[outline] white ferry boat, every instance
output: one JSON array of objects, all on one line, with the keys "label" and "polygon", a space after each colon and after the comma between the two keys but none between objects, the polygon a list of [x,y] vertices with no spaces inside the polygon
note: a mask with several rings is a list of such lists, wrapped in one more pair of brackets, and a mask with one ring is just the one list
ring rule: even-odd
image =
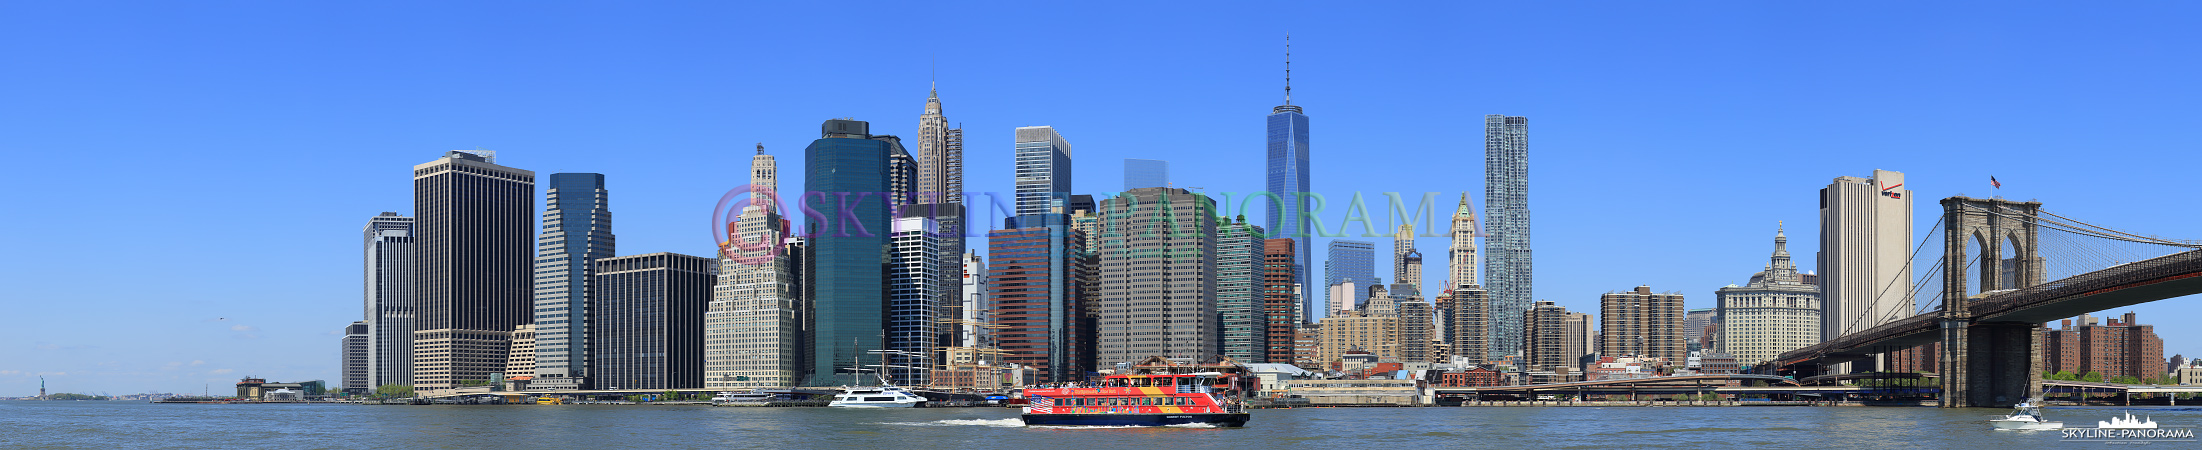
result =
[{"label": "white ferry boat", "polygon": [[898,386],[886,385],[884,386],[845,386],[827,406],[833,407],[874,408],[900,408],[923,407],[927,399]]}]

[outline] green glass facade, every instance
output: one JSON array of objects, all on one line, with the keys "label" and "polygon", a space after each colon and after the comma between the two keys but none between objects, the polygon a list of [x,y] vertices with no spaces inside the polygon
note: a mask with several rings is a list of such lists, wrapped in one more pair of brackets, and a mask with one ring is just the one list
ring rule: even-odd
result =
[{"label": "green glass facade", "polygon": [[801,232],[808,238],[804,258],[803,297],[811,303],[805,342],[810,358],[804,386],[832,386],[856,383],[876,384],[876,377],[858,375],[851,370],[861,365],[878,364],[877,357],[866,352],[885,348],[882,342],[888,283],[890,208],[885,193],[891,192],[892,156],[901,149],[891,140],[873,140],[864,121],[828,120],[822,137],[805,148],[805,190],[799,205],[804,218]]}]

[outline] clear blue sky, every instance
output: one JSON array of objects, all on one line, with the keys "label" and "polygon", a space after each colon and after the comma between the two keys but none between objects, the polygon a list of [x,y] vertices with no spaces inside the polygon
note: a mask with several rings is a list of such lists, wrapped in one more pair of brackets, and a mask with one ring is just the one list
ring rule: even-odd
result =
[{"label": "clear blue sky", "polygon": [[[1280,100],[1282,35],[1293,34],[1294,101],[1311,115],[1315,191],[1337,198],[1360,192],[1438,193],[1442,214],[1463,191],[1482,201],[1482,114],[1529,116],[1538,298],[1595,313],[1598,294],[1643,285],[1686,293],[1690,307],[1712,307],[1714,289],[1742,281],[1765,264],[1776,221],[1786,221],[1802,266],[1816,247],[1816,191],[1838,175],[1864,176],[1877,168],[1906,172],[1928,226],[1942,196],[1988,194],[1987,177],[2002,179],[2004,197],[2039,200],[2066,215],[2143,233],[2202,240],[2191,192],[2202,100],[2193,3],[1847,3],[1837,7],[1750,2],[1629,4],[1439,3],[1336,10],[1331,2],[1049,4],[849,3],[841,8],[705,3],[644,8],[547,2],[373,4],[4,2],[0,14],[0,140],[11,169],[0,331],[0,395],[32,395],[43,372],[57,391],[128,393],[222,388],[240,376],[337,380],[338,329],[361,316],[360,227],[379,211],[409,211],[409,167],[452,149],[498,149],[501,163],[538,172],[606,173],[622,254],[711,251],[707,217],[720,194],[743,182],[752,145],[762,141],[792,175],[824,118],[871,120],[875,131],[913,137],[935,63],[948,118],[966,128],[968,189],[1007,192],[1013,127],[1053,124],[1075,145],[1077,191],[1117,190],[1122,158],[1169,159],[1178,185],[1241,193],[1261,189],[1264,117]],[[2167,353],[2202,354],[2202,331],[2173,325],[2202,311],[2190,297],[2133,308],[2167,340]],[[1426,255],[1443,255],[1444,238],[1419,242]],[[1430,258],[1430,280],[1443,278],[1442,256]]]}]

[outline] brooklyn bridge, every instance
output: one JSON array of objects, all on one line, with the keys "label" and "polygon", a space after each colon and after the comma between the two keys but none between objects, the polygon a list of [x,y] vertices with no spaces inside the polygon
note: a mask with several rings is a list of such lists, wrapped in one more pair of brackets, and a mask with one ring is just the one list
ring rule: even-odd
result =
[{"label": "brooklyn bridge", "polygon": [[2042,203],[1960,197],[1942,199],[1943,214],[1931,233],[1911,253],[1914,278],[1882,281],[1885,290],[1913,303],[1908,317],[1874,317],[1867,315],[1841,318],[1854,324],[1873,326],[1808,347],[1790,351],[1756,366],[1755,371],[1801,378],[1828,375],[1850,362],[1854,372],[1886,361],[1885,355],[1938,342],[1941,407],[2003,407],[2043,393],[2043,339],[2046,322],[2087,313],[2202,293],[2202,243],[2135,234],[2064,217],[2042,208]]}]

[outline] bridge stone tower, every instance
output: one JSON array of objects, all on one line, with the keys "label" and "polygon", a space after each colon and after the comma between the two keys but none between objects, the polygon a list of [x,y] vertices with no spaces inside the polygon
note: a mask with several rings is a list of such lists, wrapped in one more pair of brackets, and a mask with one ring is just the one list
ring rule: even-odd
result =
[{"label": "bridge stone tower", "polygon": [[[1975,322],[1969,304],[1979,299],[1967,296],[1970,273],[1968,243],[1979,244],[1978,280],[1982,292],[2029,287],[2047,281],[2039,251],[2038,216],[2042,203],[1960,197],[1941,199],[1944,208],[1943,307],[1942,316],[1941,407],[2002,407],[2018,403],[2041,392],[2043,324],[2020,322]],[[2004,246],[2007,242],[2015,254],[2005,255]]]}]

